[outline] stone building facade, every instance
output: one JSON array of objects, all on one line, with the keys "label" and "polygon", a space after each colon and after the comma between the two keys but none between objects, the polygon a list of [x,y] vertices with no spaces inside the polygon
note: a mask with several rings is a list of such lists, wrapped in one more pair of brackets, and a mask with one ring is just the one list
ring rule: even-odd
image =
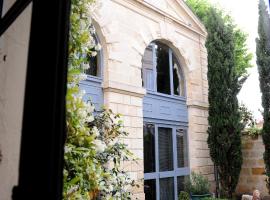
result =
[{"label": "stone building facade", "polygon": [[[96,69],[89,72],[89,76],[81,85],[97,107],[104,104],[115,112],[123,115],[125,129],[130,133],[128,137],[123,139],[130,149],[139,158],[138,162],[124,163],[124,168],[131,173],[132,177],[141,182],[141,187],[134,189],[134,198],[142,199],[177,199],[177,191],[181,190],[184,178],[193,170],[202,172],[210,181],[214,183],[213,165],[210,158],[207,144],[208,112],[207,52],[204,44],[206,39],[206,30],[201,23],[182,0],[102,0],[95,12],[93,23],[96,30],[96,36],[102,47],[101,52],[92,63],[96,63]],[[1,58],[0,69],[0,149],[3,156],[0,166],[0,176],[4,186],[0,188],[1,198],[10,199],[12,187],[17,184],[18,178],[19,148],[23,107],[24,91],[31,12],[31,5],[21,15],[16,22],[1,38],[0,54]],[[4,12],[11,6],[14,0],[4,1]]]},{"label": "stone building facade", "polygon": [[139,199],[167,199],[177,199],[177,191],[181,190],[184,177],[194,170],[202,172],[212,182],[214,181],[213,166],[207,145],[208,111],[207,53],[205,48],[206,32],[205,28],[182,0],[103,0],[94,13],[94,24],[97,35],[97,39],[101,44],[102,50],[96,61],[96,69],[90,73],[88,79],[82,83],[82,87],[91,98],[97,107],[103,103],[114,111],[123,115],[124,125],[130,135],[124,140],[139,159],[138,163],[132,162],[124,164],[126,170],[130,171],[133,177],[140,181],[144,177],[144,186],[134,189],[135,197]]}]

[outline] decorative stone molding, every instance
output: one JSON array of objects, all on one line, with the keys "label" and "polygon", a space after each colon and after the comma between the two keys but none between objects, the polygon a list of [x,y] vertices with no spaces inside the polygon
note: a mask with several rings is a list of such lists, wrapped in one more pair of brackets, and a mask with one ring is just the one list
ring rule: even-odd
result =
[{"label": "decorative stone molding", "polygon": [[104,92],[112,92],[134,96],[144,98],[142,97],[146,94],[146,90],[144,88],[140,87],[136,87],[129,85],[116,82],[112,81],[111,81],[104,83],[104,84],[103,88]]}]

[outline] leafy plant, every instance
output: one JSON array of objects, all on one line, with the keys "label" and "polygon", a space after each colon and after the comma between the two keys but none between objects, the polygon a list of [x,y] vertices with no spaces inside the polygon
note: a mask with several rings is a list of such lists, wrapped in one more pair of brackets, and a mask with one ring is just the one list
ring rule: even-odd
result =
[{"label": "leafy plant", "polygon": [[252,138],[257,138],[260,134],[261,136],[261,129],[257,127],[257,123],[254,117],[252,112],[243,104],[241,104],[239,108],[240,116],[241,116],[242,130],[242,135],[247,135],[251,137]]},{"label": "leafy plant", "polygon": [[199,173],[192,172],[190,178],[191,179],[186,179],[184,183],[185,187],[185,191],[186,191],[191,194],[196,195],[198,195],[209,194],[210,184],[207,178],[202,175],[203,174],[197,174]]},{"label": "leafy plant", "polygon": [[179,196],[178,200],[190,200],[190,197],[188,193],[184,191],[181,191],[179,195]]},{"label": "leafy plant", "polygon": [[126,145],[117,139],[129,135],[123,129],[123,124],[120,115],[116,115],[110,110],[104,108],[101,112],[94,114],[94,107],[91,102],[83,101],[84,91],[80,90],[79,85],[80,81],[84,80],[87,76],[82,72],[89,68],[89,57],[95,56],[99,48],[92,36],[95,30],[91,24],[91,15],[94,5],[92,0],[72,0],[70,22],[71,20],[69,46],[68,81],[66,99],[66,113],[67,135],[65,146],[64,163],[63,200],[81,200],[108,199],[112,200],[131,199],[130,187],[134,186],[134,181],[131,179],[129,174],[121,169],[122,162],[128,160],[134,160],[132,153],[128,150]]},{"label": "leafy plant", "polygon": [[206,197],[201,200],[227,200],[229,199],[218,198]]}]

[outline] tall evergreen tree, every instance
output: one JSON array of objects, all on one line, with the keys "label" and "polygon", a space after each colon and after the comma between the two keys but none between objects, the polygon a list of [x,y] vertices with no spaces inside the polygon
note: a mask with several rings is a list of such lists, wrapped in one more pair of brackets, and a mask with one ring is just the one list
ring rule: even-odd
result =
[{"label": "tall evergreen tree", "polygon": [[237,74],[236,67],[234,50],[235,48],[233,28],[231,25],[226,24],[220,15],[214,8],[210,8],[207,20],[207,27],[208,35],[206,45],[208,53],[208,61],[209,103],[209,114],[208,145],[210,149],[210,154],[213,161],[217,167],[221,185],[224,192],[225,196],[231,198],[234,191],[237,185],[242,163],[241,140],[241,130],[240,115],[238,109],[238,103],[237,96],[240,87]]},{"label": "tall evergreen tree", "polygon": [[248,50],[246,42],[247,40],[247,35],[239,29],[230,16],[225,14],[222,10],[210,4],[208,0],[186,0],[187,3],[204,24],[207,30],[208,34],[206,45],[208,56],[208,71],[209,93],[209,115],[208,144],[210,151],[210,155],[217,169],[220,179],[221,187],[227,197],[231,197],[237,185],[242,163],[241,140],[241,131],[243,127],[241,123],[238,105],[237,95],[248,75],[247,70],[251,65],[252,54]]},{"label": "tall evergreen tree", "polygon": [[262,94],[262,106],[264,110],[263,115],[264,122],[262,132],[263,136],[263,140],[265,147],[264,157],[267,179],[266,181],[269,193],[270,193],[270,19],[269,15],[267,11],[267,7],[264,0],[259,0],[259,15],[258,30],[258,34],[259,38],[256,39],[256,46],[257,64],[259,73],[260,87]]}]

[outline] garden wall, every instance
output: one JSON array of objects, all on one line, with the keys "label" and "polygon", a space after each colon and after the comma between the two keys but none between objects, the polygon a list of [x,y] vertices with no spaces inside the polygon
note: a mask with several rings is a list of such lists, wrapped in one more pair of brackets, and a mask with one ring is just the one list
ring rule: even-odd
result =
[{"label": "garden wall", "polygon": [[245,194],[252,193],[253,189],[257,189],[262,192],[261,193],[263,196],[268,194],[267,189],[265,184],[265,180],[266,176],[264,174],[264,162],[263,157],[264,147],[261,135],[257,138],[253,139],[252,138],[248,136],[244,136],[243,135],[242,140],[243,163],[239,180],[236,191],[236,193],[240,194],[247,193]]}]

